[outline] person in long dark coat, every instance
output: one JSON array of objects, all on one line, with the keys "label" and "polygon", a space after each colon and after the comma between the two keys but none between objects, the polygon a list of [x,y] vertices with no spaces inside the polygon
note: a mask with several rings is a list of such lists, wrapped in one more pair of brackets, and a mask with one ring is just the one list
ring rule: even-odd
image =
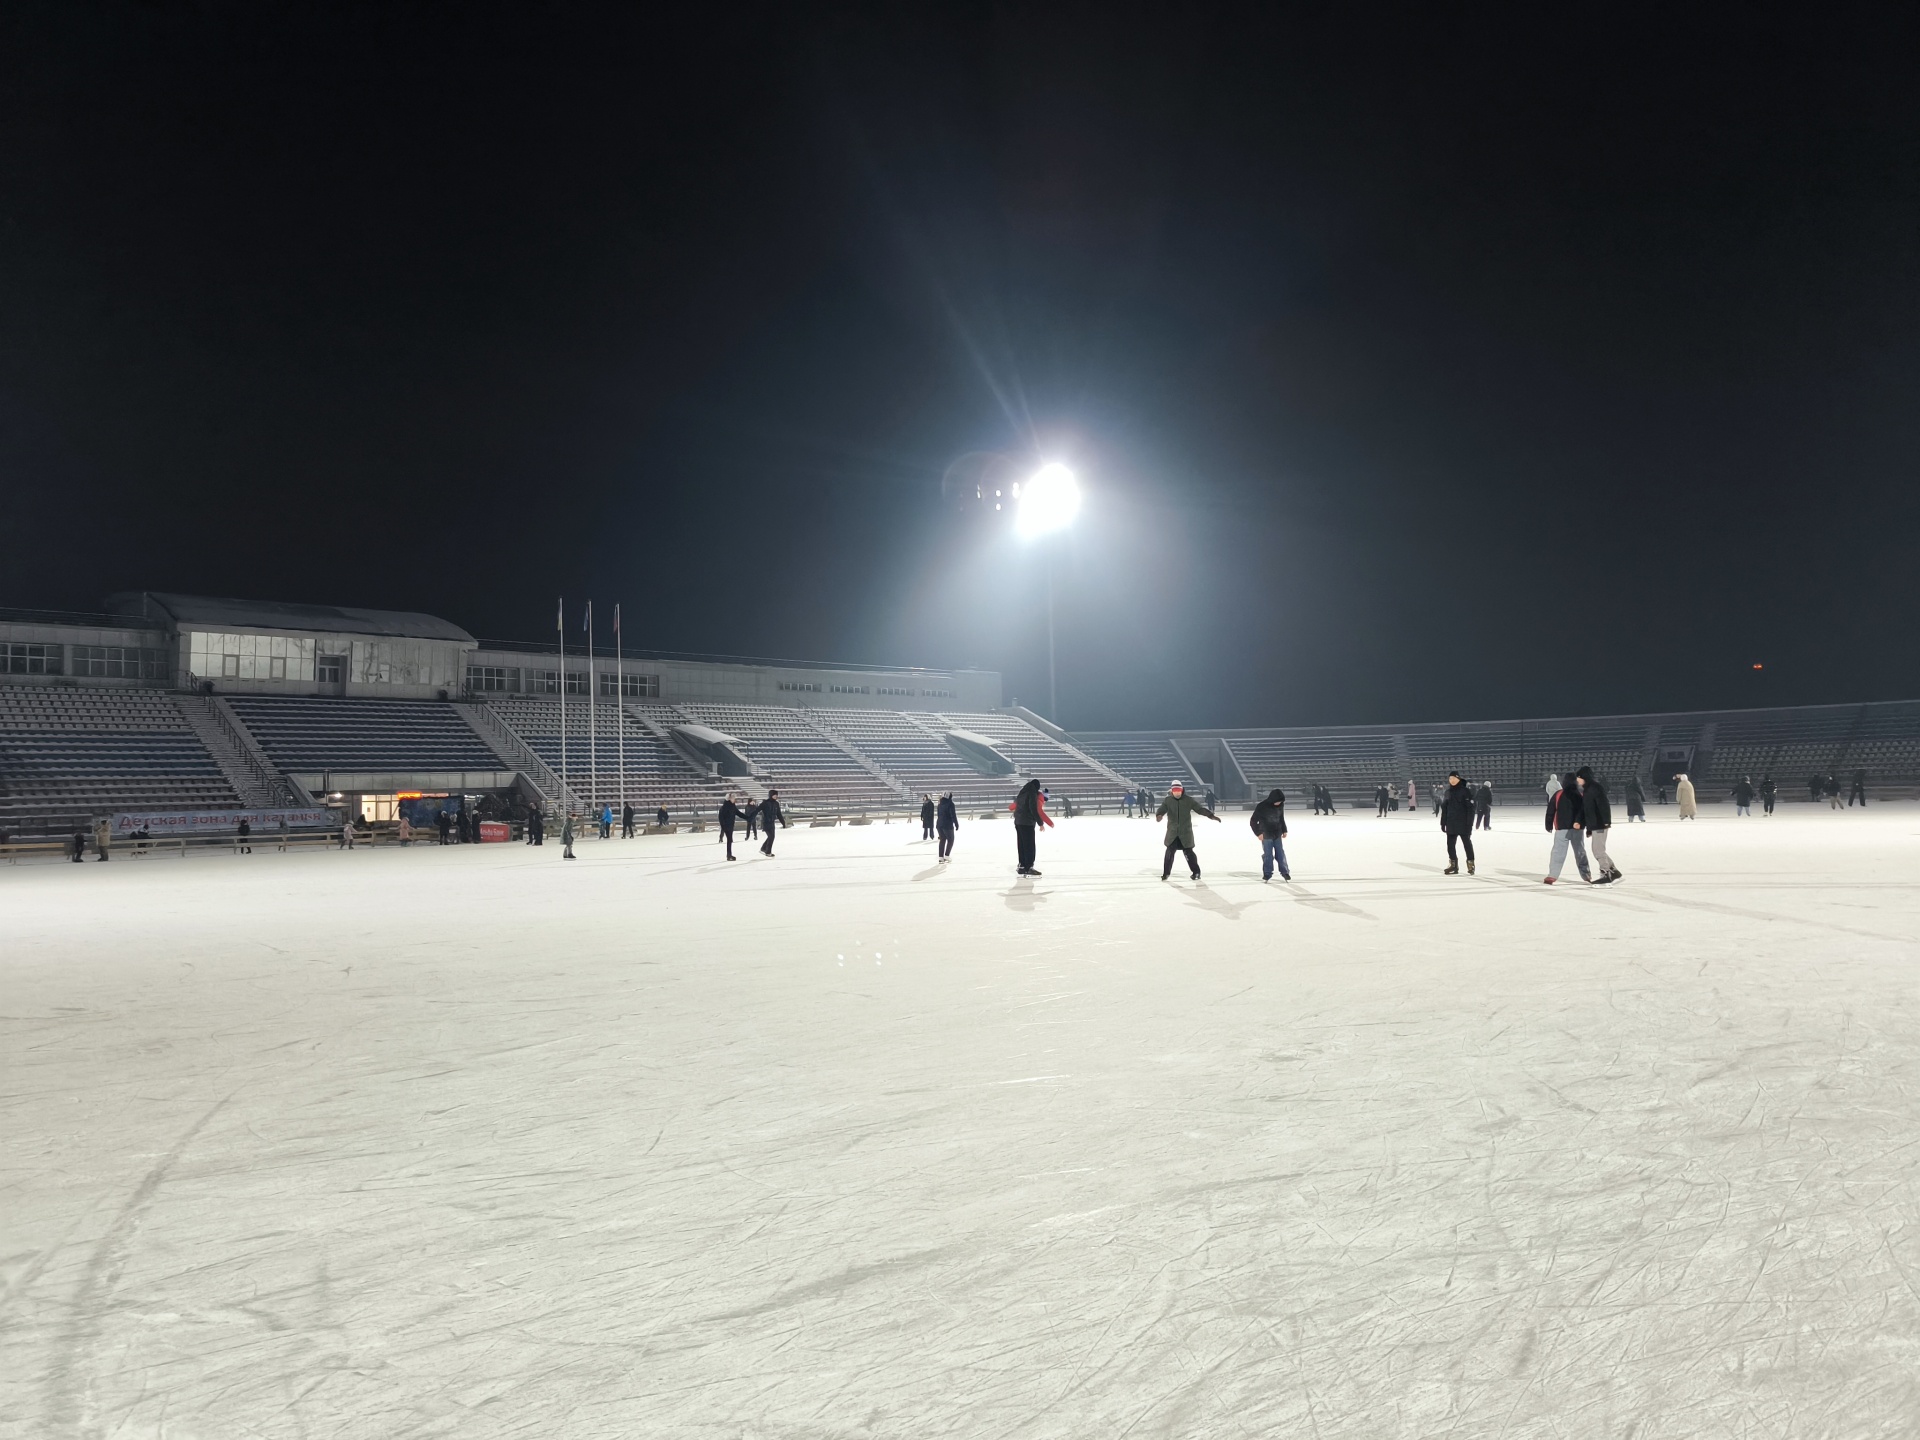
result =
[{"label": "person in long dark coat", "polygon": [[1852,772],[1851,783],[1848,795],[1847,804],[1849,809],[1856,801],[1865,809],[1867,802],[1865,787],[1865,768],[1857,768]]},{"label": "person in long dark coat", "polygon": [[1440,826],[1445,834],[1448,862],[1445,874],[1452,875],[1459,872],[1457,845],[1464,845],[1469,875],[1476,871],[1472,837],[1475,820],[1474,791],[1457,772],[1449,772],[1446,788],[1440,797]]},{"label": "person in long dark coat", "polygon": [[622,838],[633,838],[635,833],[635,813],[631,802],[624,802],[622,810]]},{"label": "person in long dark coat", "polygon": [[957,810],[950,792],[943,795],[936,808],[936,827],[938,835],[938,863],[949,863],[958,824]]},{"label": "person in long dark coat", "polygon": [[778,797],[778,789],[770,789],[767,797],[757,809],[757,817],[764,832],[764,842],[760,848],[762,854],[770,858],[774,855],[774,844],[778,827],[787,824]]},{"label": "person in long dark coat", "polygon": [[1162,880],[1169,879],[1174,856],[1178,852],[1184,854],[1192,879],[1197,881],[1202,877],[1195,846],[1192,816],[1197,813],[1219,823],[1219,818],[1212,808],[1186,795],[1182,783],[1175,781],[1156,810],[1156,818],[1164,818],[1166,822]]},{"label": "person in long dark coat", "polygon": [[1646,819],[1644,790],[1639,775],[1630,776],[1627,786],[1627,812],[1629,823],[1637,819],[1645,824]]},{"label": "person in long dark coat", "polygon": [[1052,827],[1054,822],[1047,816],[1039,780],[1035,777],[1024,784],[1009,807],[1013,813],[1017,855],[1017,874],[1036,878],[1041,874],[1034,866],[1037,855],[1037,831],[1041,826]]},{"label": "person in long dark coat", "polygon": [[919,810],[923,828],[922,839],[930,839],[934,838],[936,815],[936,806],[930,794],[923,794],[923,803]]},{"label": "person in long dark coat", "polygon": [[1475,822],[1476,828],[1490,831],[1494,795],[1491,781],[1483,781],[1475,793]]},{"label": "person in long dark coat", "polygon": [[736,822],[742,813],[736,802],[733,794],[729,791],[718,810],[718,820],[721,840],[726,849],[726,859],[731,862],[736,858],[733,852],[733,846]]},{"label": "person in long dark coat", "polygon": [[1731,793],[1736,803],[1736,816],[1750,816],[1751,807],[1757,791],[1750,777],[1743,775],[1733,788]]},{"label": "person in long dark coat", "polygon": [[1773,813],[1777,797],[1777,786],[1770,774],[1764,774],[1759,784],[1759,794],[1762,802],[1764,815],[1769,816]]}]

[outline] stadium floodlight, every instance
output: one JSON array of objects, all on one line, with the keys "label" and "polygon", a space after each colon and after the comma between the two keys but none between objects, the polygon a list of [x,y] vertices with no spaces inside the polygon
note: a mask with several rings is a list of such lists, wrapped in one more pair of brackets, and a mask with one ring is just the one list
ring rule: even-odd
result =
[{"label": "stadium floodlight", "polygon": [[1080,502],[1079,488],[1073,472],[1064,465],[1055,462],[1044,465],[1022,486],[1016,488],[1018,507],[1015,529],[1023,539],[1031,539],[1066,528],[1076,517]]}]

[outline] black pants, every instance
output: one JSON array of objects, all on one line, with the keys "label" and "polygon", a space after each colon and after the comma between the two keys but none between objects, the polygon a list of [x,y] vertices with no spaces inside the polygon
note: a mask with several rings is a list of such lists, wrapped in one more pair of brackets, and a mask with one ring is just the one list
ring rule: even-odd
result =
[{"label": "black pants", "polygon": [[923,819],[923,839],[935,838],[934,822],[930,820]]},{"label": "black pants", "polygon": [[1474,824],[1474,828],[1491,830],[1491,817],[1489,811],[1476,812]]},{"label": "black pants", "polygon": [[1763,812],[1768,815],[1773,813],[1775,802],[1775,797],[1771,795],[1762,796]]},{"label": "black pants", "polygon": [[1471,836],[1471,832],[1457,833],[1449,830],[1446,835],[1449,865],[1457,868],[1458,862],[1456,851],[1456,841],[1464,846],[1467,860],[1470,865],[1475,863],[1475,855]]},{"label": "black pants", "polygon": [[938,834],[938,858],[945,858],[950,856],[954,841],[954,829],[942,827]]},{"label": "black pants", "polygon": [[729,860],[733,859],[734,828],[729,825],[721,829],[721,837],[726,849],[726,855]]},{"label": "black pants", "polygon": [[1019,869],[1026,870],[1033,868],[1036,857],[1036,826],[1015,824],[1018,864]]},{"label": "black pants", "polygon": [[1175,840],[1167,844],[1163,864],[1163,879],[1170,875],[1175,854],[1180,851],[1184,853],[1192,878],[1199,879],[1201,871],[1192,844]]},{"label": "black pants", "polygon": [[1851,807],[1857,800],[1860,805],[1864,807],[1866,803],[1866,798],[1864,787],[1856,783],[1849,792],[1847,805]]},{"label": "black pants", "polygon": [[763,855],[772,856],[774,852],[775,826],[770,822],[765,828],[765,836],[764,843],[760,848]]}]

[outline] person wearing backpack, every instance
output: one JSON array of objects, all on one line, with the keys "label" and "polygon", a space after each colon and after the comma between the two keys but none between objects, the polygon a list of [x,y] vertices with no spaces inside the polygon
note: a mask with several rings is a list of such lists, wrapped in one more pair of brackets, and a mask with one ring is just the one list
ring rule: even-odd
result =
[{"label": "person wearing backpack", "polygon": [[1584,841],[1582,800],[1575,775],[1569,773],[1563,779],[1558,790],[1549,797],[1546,808],[1545,827],[1553,837],[1549,874],[1543,879],[1546,885],[1556,884],[1563,868],[1569,846],[1573,851],[1579,872],[1584,882],[1591,883],[1592,879]]},{"label": "person wearing backpack", "polygon": [[1013,812],[1017,854],[1016,874],[1037,879],[1041,873],[1034,867],[1037,856],[1037,831],[1042,826],[1051,828],[1055,822],[1046,814],[1045,799],[1038,779],[1028,779],[1008,807]]}]

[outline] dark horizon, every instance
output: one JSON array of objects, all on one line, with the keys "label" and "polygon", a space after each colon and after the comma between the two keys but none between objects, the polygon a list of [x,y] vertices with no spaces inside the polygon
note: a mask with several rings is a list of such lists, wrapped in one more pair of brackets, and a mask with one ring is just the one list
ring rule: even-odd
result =
[{"label": "dark horizon", "polygon": [[1081,11],[958,7],[909,15],[742,14],[677,30],[626,11],[399,13],[23,4],[0,21],[0,459],[10,519],[0,604],[88,611],[128,588],[426,611],[490,638],[550,636],[555,595],[622,607],[636,648],[1002,671],[1007,696],[1046,709],[1045,571],[1037,553],[951,505],[941,481],[968,454],[1073,464],[1088,504],[1055,559],[1062,723],[1081,729],[1390,723],[1850,702],[1920,696],[1920,603],[1912,583],[1920,469],[1920,24],[1909,9],[1579,19],[1420,15],[1396,23],[1219,10],[1157,21]]}]

